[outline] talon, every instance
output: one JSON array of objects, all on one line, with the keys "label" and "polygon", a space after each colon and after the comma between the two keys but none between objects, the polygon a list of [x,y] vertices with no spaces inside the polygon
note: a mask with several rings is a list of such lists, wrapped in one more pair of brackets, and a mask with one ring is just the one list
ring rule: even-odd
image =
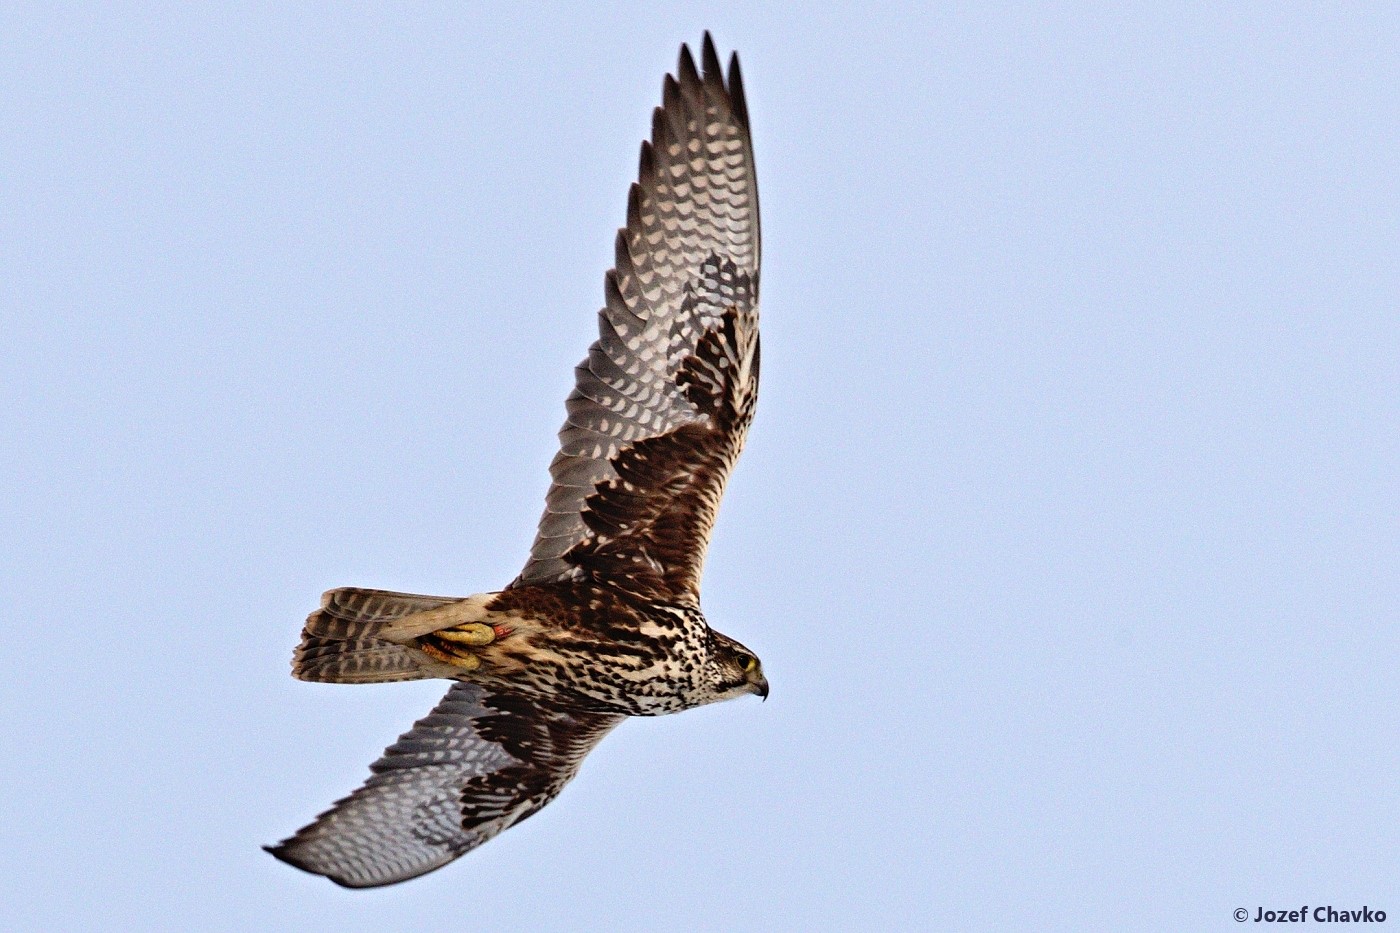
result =
[{"label": "talon", "polygon": [[481,658],[476,655],[465,652],[452,652],[454,659],[453,663],[457,666],[469,671],[474,671],[480,668],[482,663]]},{"label": "talon", "polygon": [[437,637],[447,641],[474,647],[486,646],[496,640],[498,633],[493,626],[482,623],[468,623],[455,627],[441,630],[435,633]]},{"label": "talon", "polygon": [[482,661],[477,655],[465,650],[454,650],[452,643],[445,643],[440,646],[428,640],[421,640],[418,646],[424,653],[440,662],[462,668],[467,671],[474,671],[481,667]]}]

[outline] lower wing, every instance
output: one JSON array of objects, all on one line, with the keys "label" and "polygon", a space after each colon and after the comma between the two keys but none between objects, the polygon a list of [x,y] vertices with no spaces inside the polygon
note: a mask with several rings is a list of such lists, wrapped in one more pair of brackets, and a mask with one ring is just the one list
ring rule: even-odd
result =
[{"label": "lower wing", "polygon": [[403,881],[439,868],[539,810],[575,775],[583,758],[623,716],[565,710],[516,695],[499,694],[477,684],[456,683],[434,710],[394,744],[371,767],[372,774],[365,784],[287,840],[266,849],[280,860],[348,887],[375,887]]}]

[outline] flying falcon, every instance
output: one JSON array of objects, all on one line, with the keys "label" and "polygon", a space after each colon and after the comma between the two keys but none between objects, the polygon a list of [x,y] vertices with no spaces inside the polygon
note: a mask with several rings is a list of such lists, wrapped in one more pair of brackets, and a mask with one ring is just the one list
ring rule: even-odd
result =
[{"label": "flying falcon", "polygon": [[701,572],[718,505],[756,409],[759,369],[759,210],[749,126],[737,54],[724,74],[709,34],[705,34],[699,71],[688,48],[682,45],[676,76],[667,76],[628,202],[626,225],[616,236],[616,267],[606,275],[598,338],[577,370],[537,536],[522,572],[505,590],[463,598],[435,597],[356,588],[331,589],[307,620],[293,659],[293,676],[312,682],[371,683],[439,678],[456,681],[436,708],[384,752],[366,783],[288,839],[267,849],[277,858],[351,888],[397,883],[441,867],[539,810],[558,794],[596,744],[626,717],[661,715],[751,693],[766,698],[769,686],[754,652],[709,627],[699,605]]}]

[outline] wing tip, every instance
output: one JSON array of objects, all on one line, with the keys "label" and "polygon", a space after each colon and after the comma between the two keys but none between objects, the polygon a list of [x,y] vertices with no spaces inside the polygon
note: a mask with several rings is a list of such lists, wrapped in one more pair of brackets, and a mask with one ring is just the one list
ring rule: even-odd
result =
[{"label": "wing tip", "polygon": [[[654,157],[657,150],[664,152],[670,133],[664,105],[654,107],[652,119],[651,150]],[[668,74],[666,80],[674,85],[674,79]],[[663,99],[666,99],[666,89],[663,85]]]},{"label": "wing tip", "polygon": [[749,118],[738,52],[734,50],[731,54],[728,71],[728,92],[732,111],[736,120],[747,130],[749,129]]},{"label": "wing tip", "polygon": [[303,858],[299,858],[297,854],[296,837],[292,836],[278,843],[261,846],[262,850],[268,853],[280,861],[309,874],[331,878],[334,881],[338,880],[313,867]]},{"label": "wing tip", "polygon": [[351,889],[361,889],[377,887],[395,883],[396,880],[386,881],[357,882],[346,877],[334,875],[313,867],[299,860],[291,851],[290,840],[276,845],[263,845],[261,848],[282,862],[308,874],[326,878],[340,887]]},{"label": "wing tip", "polygon": [[[688,44],[682,43],[678,57],[677,74],[679,88],[706,85],[710,85],[727,97],[733,115],[745,129],[749,129],[749,119],[738,52],[732,51],[729,58],[727,76],[721,63],[711,30],[703,31],[700,59],[700,68],[697,73],[695,61]],[[667,81],[677,80],[667,74]]]},{"label": "wing tip", "polygon": [[718,58],[715,44],[711,33],[708,29],[703,32],[701,57],[704,73],[706,77],[718,71]]},{"label": "wing tip", "polygon": [[693,87],[699,84],[700,78],[694,59],[688,44],[682,43],[678,59],[677,78],[682,87]]}]

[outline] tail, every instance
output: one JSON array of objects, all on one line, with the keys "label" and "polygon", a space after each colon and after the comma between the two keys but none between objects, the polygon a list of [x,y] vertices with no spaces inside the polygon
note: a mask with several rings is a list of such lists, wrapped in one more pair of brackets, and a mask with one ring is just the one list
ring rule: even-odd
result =
[{"label": "tail", "polygon": [[377,683],[427,679],[438,675],[424,671],[401,642],[439,627],[441,623],[430,623],[423,632],[416,631],[417,626],[392,624],[424,611],[459,602],[458,598],[425,596],[369,589],[341,588],[324,593],[321,607],[308,617],[292,661],[293,675],[298,680],[327,683]]}]

